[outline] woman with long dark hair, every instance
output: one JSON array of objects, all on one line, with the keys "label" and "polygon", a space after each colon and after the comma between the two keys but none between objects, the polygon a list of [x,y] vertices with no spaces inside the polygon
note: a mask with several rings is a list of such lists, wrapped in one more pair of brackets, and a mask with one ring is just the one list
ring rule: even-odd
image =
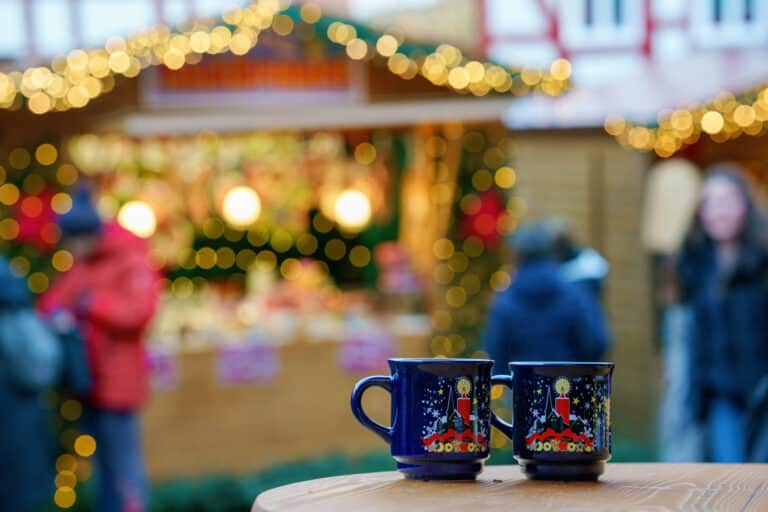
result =
[{"label": "woman with long dark hair", "polygon": [[715,462],[741,462],[745,461],[746,411],[750,396],[761,377],[768,374],[768,245],[768,226],[762,211],[755,204],[740,168],[731,164],[723,164],[711,169],[703,184],[698,212],[692,224],[679,257],[678,267],[684,301],[694,310],[691,342],[692,362],[692,404],[695,419],[705,425],[709,459]]}]

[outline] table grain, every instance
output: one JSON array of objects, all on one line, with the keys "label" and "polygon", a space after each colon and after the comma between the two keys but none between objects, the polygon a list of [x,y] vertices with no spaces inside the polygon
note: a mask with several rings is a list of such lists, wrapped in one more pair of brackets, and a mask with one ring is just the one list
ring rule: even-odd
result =
[{"label": "table grain", "polygon": [[262,493],[253,505],[252,512],[460,512],[480,512],[521,510],[538,512],[561,511],[730,511],[768,511],[768,464],[608,464],[605,473],[598,482],[581,482],[577,483],[528,481],[517,466],[487,466],[476,482],[421,482],[404,480],[396,471],[350,475],[313,480],[280,487]]}]

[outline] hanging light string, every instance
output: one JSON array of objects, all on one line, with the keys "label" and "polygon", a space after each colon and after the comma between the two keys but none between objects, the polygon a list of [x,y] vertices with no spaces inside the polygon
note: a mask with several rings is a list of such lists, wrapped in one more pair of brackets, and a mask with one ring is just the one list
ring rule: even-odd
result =
[{"label": "hanging light string", "polygon": [[723,142],[737,138],[744,134],[754,136],[764,133],[764,127],[768,117],[768,88],[765,84],[738,97],[728,92],[722,92],[709,102],[675,110],[664,110],[659,113],[656,124],[651,125],[630,122],[620,116],[609,116],[604,123],[605,131],[616,138],[621,145],[627,148],[645,151],[653,151],[660,157],[665,158],[670,157],[686,146],[695,143],[704,135],[717,142]]},{"label": "hanging light string", "polygon": [[216,21],[197,20],[185,25],[183,30],[173,29],[166,25],[160,25],[129,38],[111,37],[102,49],[74,49],[65,57],[55,58],[49,66],[41,66],[0,74],[0,109],[18,109],[25,105],[32,113],[39,114],[85,107],[90,101],[113,90],[117,77],[133,78],[151,66],[163,65],[172,70],[199,63],[204,56],[230,52],[235,55],[245,55],[257,44],[261,33],[270,30],[281,36],[286,36],[297,30],[312,31],[312,36],[333,44],[343,46],[348,57],[354,60],[385,58],[390,71],[406,80],[421,75],[434,84],[481,96],[491,92],[521,95],[539,91],[555,97],[568,89],[571,66],[567,60],[559,59],[553,62],[548,71],[508,68],[488,62],[467,59],[456,46],[442,44],[436,47],[406,43],[402,34],[376,32],[361,24],[323,15],[319,6],[310,3],[283,8],[279,0],[259,0],[243,8],[226,13]]}]

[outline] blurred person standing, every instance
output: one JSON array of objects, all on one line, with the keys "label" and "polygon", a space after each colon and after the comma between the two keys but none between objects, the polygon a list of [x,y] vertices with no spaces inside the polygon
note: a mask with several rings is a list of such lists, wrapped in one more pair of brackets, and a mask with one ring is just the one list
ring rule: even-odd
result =
[{"label": "blurred person standing", "polygon": [[520,227],[511,240],[518,264],[516,272],[509,287],[496,295],[490,309],[483,341],[490,358],[495,361],[497,370],[504,367],[508,361],[598,361],[605,356],[610,342],[607,326],[600,306],[596,297],[582,287],[569,281],[563,276],[555,247],[557,232],[550,223],[544,221]]},{"label": "blurred person standing", "polygon": [[706,441],[710,460],[717,462],[742,462],[746,460],[746,411],[750,398],[762,376],[768,374],[768,268],[768,224],[754,202],[740,167],[724,163],[711,169],[702,186],[698,212],[689,230],[678,260],[678,270],[683,302],[691,307],[693,318],[691,324],[691,370],[692,406],[695,420],[706,425]]},{"label": "blurred person standing", "polygon": [[0,481],[0,509],[23,512],[47,509],[53,498],[54,458],[54,433],[51,412],[45,404],[43,391],[54,384],[60,370],[61,350],[58,341],[35,314],[31,295],[24,280],[15,276],[6,260],[0,257],[0,408],[3,412],[3,418],[0,422]]},{"label": "blurred person standing", "polygon": [[64,247],[73,254],[75,262],[72,268],[58,278],[41,298],[39,306],[43,312],[55,315],[70,314],[77,324],[85,341],[87,357],[92,376],[92,388],[85,399],[85,428],[91,431],[97,442],[96,459],[99,485],[98,510],[105,512],[138,512],[146,509],[148,486],[141,443],[139,410],[148,398],[148,366],[142,343],[143,332],[155,314],[157,298],[156,287],[157,275],[148,264],[148,246],[146,242],[121,227],[115,221],[102,223],[92,203],[89,190],[82,188],[74,192],[72,209],[59,218]]}]

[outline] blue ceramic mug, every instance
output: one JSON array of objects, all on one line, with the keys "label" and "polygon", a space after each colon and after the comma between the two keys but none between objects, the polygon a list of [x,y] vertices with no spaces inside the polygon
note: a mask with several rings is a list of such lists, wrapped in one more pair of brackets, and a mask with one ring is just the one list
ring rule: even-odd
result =
[{"label": "blue ceramic mug", "polygon": [[[489,456],[491,371],[493,362],[489,360],[465,359],[397,359],[389,359],[391,376],[368,376],[356,385],[351,396],[352,412],[360,423],[378,435],[391,446],[391,453],[397,462],[399,470],[409,479],[426,480],[472,480],[481,472],[483,461]],[[391,393],[391,426],[383,426],[370,419],[363,410],[361,402],[364,393],[370,386],[380,386]]]},{"label": "blue ceramic mug", "polygon": [[614,365],[610,363],[548,362],[511,362],[509,366],[510,374],[492,377],[492,384],[502,384],[512,389],[514,426],[492,415],[492,424],[513,441],[514,454],[526,476],[533,479],[552,480],[596,480],[603,472],[605,463],[611,456],[611,378]]}]

